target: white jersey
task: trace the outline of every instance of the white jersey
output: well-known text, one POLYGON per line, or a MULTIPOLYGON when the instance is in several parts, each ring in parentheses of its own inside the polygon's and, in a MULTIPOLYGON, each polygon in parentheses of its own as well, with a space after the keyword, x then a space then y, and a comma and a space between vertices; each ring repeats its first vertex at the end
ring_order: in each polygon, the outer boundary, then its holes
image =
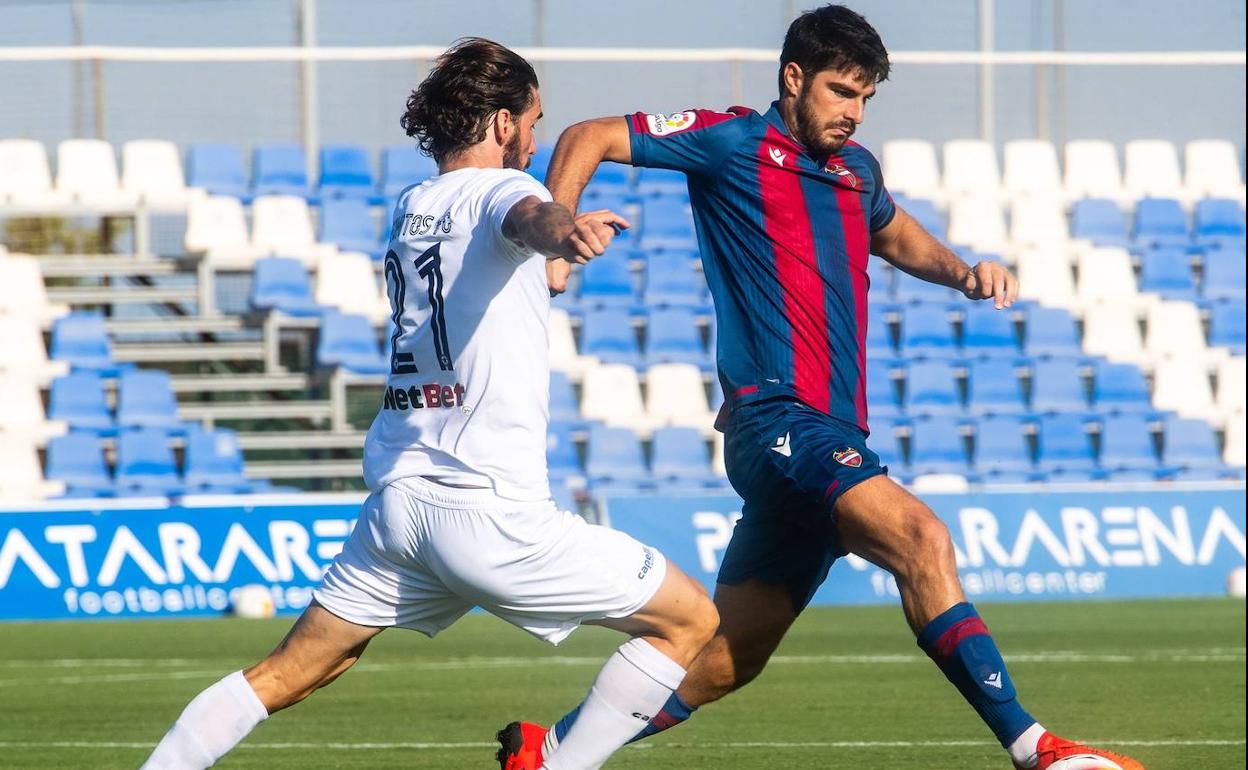
POLYGON ((395 210, 384 271, 393 319, 391 368, 381 408, 368 434, 364 454, 364 480, 374 493, 399 478, 428 477, 446 484, 492 488, 498 496, 523 502, 550 498, 546 461, 549 385, 548 319, 550 304, 544 257, 512 242, 502 234, 502 222, 513 205, 532 195, 549 202, 549 192, 530 176, 518 170, 467 168, 444 173, 403 191, 395 210))

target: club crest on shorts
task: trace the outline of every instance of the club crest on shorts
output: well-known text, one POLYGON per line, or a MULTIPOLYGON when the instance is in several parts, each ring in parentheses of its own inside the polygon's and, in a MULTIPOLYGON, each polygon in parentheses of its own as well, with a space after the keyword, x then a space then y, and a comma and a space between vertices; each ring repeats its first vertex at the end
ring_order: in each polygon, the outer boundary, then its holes
POLYGON ((857 468, 861 466, 862 462, 862 455, 855 449, 851 447, 833 451, 833 459, 839 463, 848 467, 857 468))
POLYGON ((669 135, 689 128, 696 122, 696 113, 689 111, 666 114, 646 114, 647 125, 651 134, 657 136, 669 135))
POLYGON ((825 172, 838 176, 852 188, 857 188, 859 183, 858 179, 854 173, 844 165, 839 163, 834 163, 824 167, 825 172))

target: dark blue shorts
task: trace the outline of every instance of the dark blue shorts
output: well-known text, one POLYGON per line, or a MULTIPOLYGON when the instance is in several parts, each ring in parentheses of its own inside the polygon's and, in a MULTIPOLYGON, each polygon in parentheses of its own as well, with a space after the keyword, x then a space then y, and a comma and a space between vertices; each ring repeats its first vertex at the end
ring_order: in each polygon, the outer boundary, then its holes
POLYGON ((729 479, 745 504, 721 564, 717 582, 733 586, 753 577, 765 583, 786 585, 798 613, 806 606, 836 560, 846 554, 838 539, 832 509, 842 493, 861 482, 888 471, 866 444, 866 434, 860 428, 789 399, 772 399, 738 407, 733 412, 725 434, 725 460, 729 479))

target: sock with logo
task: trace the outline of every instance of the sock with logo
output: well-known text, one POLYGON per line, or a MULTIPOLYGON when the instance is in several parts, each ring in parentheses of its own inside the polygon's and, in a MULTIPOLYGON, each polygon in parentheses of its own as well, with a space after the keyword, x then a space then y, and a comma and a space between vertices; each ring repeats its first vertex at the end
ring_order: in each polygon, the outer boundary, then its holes
POLYGON ((600 671, 583 703, 577 709, 569 727, 552 752, 544 754, 543 770, 589 770, 600 767, 617 750, 636 736, 661 711, 685 676, 686 670, 643 639, 632 639, 617 649, 600 671))
POLYGON ((1018 703, 1015 689, 1001 656, 987 628, 971 604, 964 602, 955 605, 930 622, 918 636, 917 643, 937 665, 945 676, 959 691, 993 732, 1004 747, 1010 748, 1036 721, 1018 703))
POLYGON ((140 770, 202 770, 210 767, 240 742, 262 721, 268 717, 268 712, 244 676, 242 670, 231 674, 203 691, 191 701, 165 735, 140 770))
MULTIPOLYGON (((682 723, 691 717, 696 708, 688 704, 674 691, 660 711, 635 735, 628 742, 630 743, 644 739, 682 723)), ((550 756, 558 746, 577 719, 583 704, 580 704, 554 724, 547 733, 543 745, 543 756, 550 756)))

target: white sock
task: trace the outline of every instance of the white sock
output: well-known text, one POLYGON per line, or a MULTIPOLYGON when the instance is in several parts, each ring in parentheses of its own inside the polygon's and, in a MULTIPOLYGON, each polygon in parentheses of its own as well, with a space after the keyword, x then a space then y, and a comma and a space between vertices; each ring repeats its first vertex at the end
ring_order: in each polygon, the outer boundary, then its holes
POLYGON ((543 770, 596 770, 617 750, 637 734, 649 718, 658 713, 685 676, 685 669, 642 639, 632 639, 621 646, 606 662, 594 682, 576 720, 552 755, 544 757, 543 770))
POLYGON ((1034 768, 1038 761, 1037 752, 1039 739, 1047 731, 1038 721, 1025 731, 1008 747, 1008 751, 1015 764, 1022 768, 1034 768))
POLYGON ((268 712, 244 676, 242 670, 229 675, 202 692, 191 701, 162 739, 140 770, 203 770, 210 767, 246 737, 255 727, 268 716, 268 712))

